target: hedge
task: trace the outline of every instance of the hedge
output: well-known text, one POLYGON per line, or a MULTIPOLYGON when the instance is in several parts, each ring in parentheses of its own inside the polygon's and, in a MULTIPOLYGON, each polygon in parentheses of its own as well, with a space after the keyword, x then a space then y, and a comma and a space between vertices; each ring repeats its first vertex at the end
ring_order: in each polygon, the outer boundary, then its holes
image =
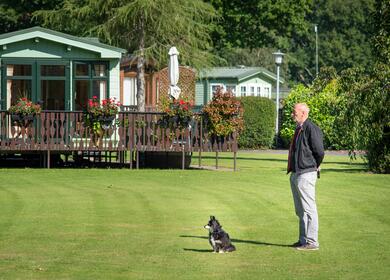
POLYGON ((274 101, 270 99, 262 97, 256 97, 250 96, 248 97, 241 97, 240 100, 244 110, 244 130, 240 135, 238 143, 240 148, 254 149, 259 148, 269 148, 272 146, 274 139, 275 131, 276 109, 274 101))

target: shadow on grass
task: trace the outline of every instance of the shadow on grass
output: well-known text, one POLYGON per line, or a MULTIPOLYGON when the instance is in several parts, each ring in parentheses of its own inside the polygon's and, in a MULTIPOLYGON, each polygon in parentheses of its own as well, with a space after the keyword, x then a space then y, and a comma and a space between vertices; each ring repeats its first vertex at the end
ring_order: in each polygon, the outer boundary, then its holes
POLYGON ((327 172, 331 172, 348 173, 363 173, 367 172, 367 169, 365 168, 326 168, 321 170, 321 174, 326 174, 327 172))
MULTIPOLYGON (((287 162, 287 158, 285 159, 266 158, 250 158, 242 157, 238 157, 235 159, 239 160, 243 160, 258 161, 266 161, 283 162, 287 162)), ((234 158, 232 157, 223 157, 219 156, 218 159, 221 160, 219 159, 233 160, 234 158)), ((202 156, 202 159, 215 159, 215 156, 202 156)), ((193 155, 194 160, 197 160, 198 158, 198 156, 197 155, 193 155)))
MULTIPOLYGON (((266 242, 249 240, 236 239, 232 239, 230 240, 234 243, 241 243, 257 245, 265 246, 269 246, 288 247, 294 247, 290 244, 282 244, 270 243, 266 242)), ((208 240, 208 237, 202 236, 183 235, 180 235, 180 237, 187 238, 195 238, 208 240)), ((210 252, 210 250, 204 250, 192 249, 184 248, 184 250, 189 251, 195 251, 206 252, 204 251, 210 252)))
POLYGON ((323 161, 322 165, 323 164, 331 164, 340 165, 357 166, 366 166, 366 164, 364 163, 355 162, 345 161, 331 162, 333 161, 323 161))
POLYGON ((183 248, 184 251, 189 251, 203 253, 209 253, 214 251, 212 249, 208 250, 210 249, 195 249, 183 248))

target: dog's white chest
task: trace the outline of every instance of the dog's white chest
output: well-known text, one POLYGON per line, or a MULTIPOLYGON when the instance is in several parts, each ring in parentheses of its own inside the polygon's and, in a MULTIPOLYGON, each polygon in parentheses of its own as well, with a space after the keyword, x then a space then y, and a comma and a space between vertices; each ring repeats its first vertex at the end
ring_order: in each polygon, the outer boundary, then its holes
POLYGON ((221 240, 217 240, 212 237, 211 236, 210 241, 213 247, 214 246, 217 244, 221 244, 223 242, 221 240))

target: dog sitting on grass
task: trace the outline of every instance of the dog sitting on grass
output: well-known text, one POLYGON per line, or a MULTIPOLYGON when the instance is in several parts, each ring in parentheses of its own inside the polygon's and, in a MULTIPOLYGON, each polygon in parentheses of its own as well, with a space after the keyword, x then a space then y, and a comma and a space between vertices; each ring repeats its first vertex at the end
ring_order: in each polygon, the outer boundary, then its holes
POLYGON ((218 221, 214 216, 210 216, 210 219, 208 223, 203 227, 209 230, 209 242, 213 249, 214 253, 220 253, 231 252, 236 250, 235 246, 232 244, 229 235, 222 228, 222 227, 218 221))

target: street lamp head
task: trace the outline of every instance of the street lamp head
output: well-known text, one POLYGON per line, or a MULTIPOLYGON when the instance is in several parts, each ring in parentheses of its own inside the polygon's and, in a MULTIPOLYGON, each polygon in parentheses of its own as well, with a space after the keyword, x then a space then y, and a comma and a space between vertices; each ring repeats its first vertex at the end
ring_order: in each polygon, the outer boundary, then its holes
POLYGON ((273 54, 275 58, 275 64, 279 66, 282 64, 282 60, 283 60, 284 53, 282 53, 279 49, 277 52, 273 53, 273 54))

